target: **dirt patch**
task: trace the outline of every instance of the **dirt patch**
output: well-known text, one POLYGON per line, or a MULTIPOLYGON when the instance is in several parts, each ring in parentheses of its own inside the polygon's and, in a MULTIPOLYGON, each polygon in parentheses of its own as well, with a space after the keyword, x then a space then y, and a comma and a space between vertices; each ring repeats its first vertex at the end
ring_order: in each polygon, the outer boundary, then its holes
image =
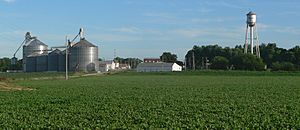
POLYGON ((0 78, 0 82, 7 82, 9 80, 7 78, 1 77, 0 78))
POLYGON ((2 81, 4 80, 0 81, 0 91, 29 91, 36 90, 31 88, 20 87, 8 82, 9 81, 2 81))

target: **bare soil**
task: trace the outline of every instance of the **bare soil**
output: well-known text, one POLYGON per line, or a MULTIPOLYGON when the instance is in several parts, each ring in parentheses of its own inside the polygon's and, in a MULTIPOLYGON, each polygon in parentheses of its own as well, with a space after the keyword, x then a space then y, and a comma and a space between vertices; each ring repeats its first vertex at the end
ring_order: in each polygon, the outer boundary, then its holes
POLYGON ((0 91, 21 91, 25 90, 26 91, 31 91, 35 89, 29 88, 28 88, 17 86, 9 82, 4 80, 5 79, 1 79, 0 82, 0 91))

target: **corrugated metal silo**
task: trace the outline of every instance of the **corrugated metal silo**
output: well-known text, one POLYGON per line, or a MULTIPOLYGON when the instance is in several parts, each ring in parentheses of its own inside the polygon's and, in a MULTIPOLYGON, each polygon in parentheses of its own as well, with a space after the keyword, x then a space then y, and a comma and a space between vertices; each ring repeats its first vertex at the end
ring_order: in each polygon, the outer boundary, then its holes
POLYGON ((59 58, 59 54, 60 56, 62 52, 59 50, 57 49, 49 53, 48 58, 48 71, 59 71, 58 66, 59 58))
MULTIPOLYGON (((25 38, 26 38, 26 42, 24 46, 23 47, 23 63, 24 71, 27 72, 26 68, 28 67, 26 66, 31 66, 31 64, 25 64, 27 63, 26 61, 28 56, 33 55, 44 55, 48 54, 48 50, 47 52, 48 46, 39 40, 35 37, 31 37, 30 33, 28 32, 27 31, 25 38)), ((28 63, 30 63, 29 61, 28 63)))
POLYGON ((87 72, 98 71, 98 47, 89 42, 84 38, 82 38, 79 42, 70 47, 70 64, 69 69, 72 71, 82 71, 87 72))
POLYGON ((66 59, 65 61, 66 57, 65 52, 64 50, 58 57, 58 71, 61 72, 66 70, 66 59))
POLYGON ((36 57, 35 56, 31 57, 30 56, 26 58, 26 63, 24 64, 27 64, 26 69, 25 67, 26 72, 36 72, 36 57))
POLYGON ((39 72, 44 72, 48 70, 48 55, 39 55, 41 56, 37 56, 36 59, 36 71, 39 72))

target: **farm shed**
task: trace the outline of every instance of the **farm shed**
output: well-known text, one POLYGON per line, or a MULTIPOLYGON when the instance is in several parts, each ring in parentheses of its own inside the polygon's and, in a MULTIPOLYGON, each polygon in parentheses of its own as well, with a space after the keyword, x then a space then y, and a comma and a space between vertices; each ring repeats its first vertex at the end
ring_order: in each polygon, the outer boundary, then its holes
POLYGON ((164 63, 160 62, 162 63, 140 63, 137 67, 137 72, 166 72, 170 71, 168 72, 175 71, 182 71, 182 67, 179 65, 175 63, 164 63))
POLYGON ((117 62, 116 64, 113 60, 108 60, 110 61, 100 61, 99 64, 99 70, 102 72, 107 72, 111 70, 115 70, 117 66, 117 62))

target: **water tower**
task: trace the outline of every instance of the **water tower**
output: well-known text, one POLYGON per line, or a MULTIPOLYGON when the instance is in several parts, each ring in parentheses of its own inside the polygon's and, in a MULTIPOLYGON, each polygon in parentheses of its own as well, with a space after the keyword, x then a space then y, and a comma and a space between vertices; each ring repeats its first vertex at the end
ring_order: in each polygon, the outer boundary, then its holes
POLYGON ((248 45, 250 44, 251 46, 250 50, 251 54, 254 54, 254 44, 256 44, 255 49, 255 53, 257 57, 260 57, 259 43, 257 29, 256 24, 257 16, 256 18, 256 13, 252 12, 249 12, 247 15, 247 24, 246 31, 245 44, 245 48, 244 52, 247 53, 248 53, 248 45), (250 43, 249 42, 250 40, 250 43))

